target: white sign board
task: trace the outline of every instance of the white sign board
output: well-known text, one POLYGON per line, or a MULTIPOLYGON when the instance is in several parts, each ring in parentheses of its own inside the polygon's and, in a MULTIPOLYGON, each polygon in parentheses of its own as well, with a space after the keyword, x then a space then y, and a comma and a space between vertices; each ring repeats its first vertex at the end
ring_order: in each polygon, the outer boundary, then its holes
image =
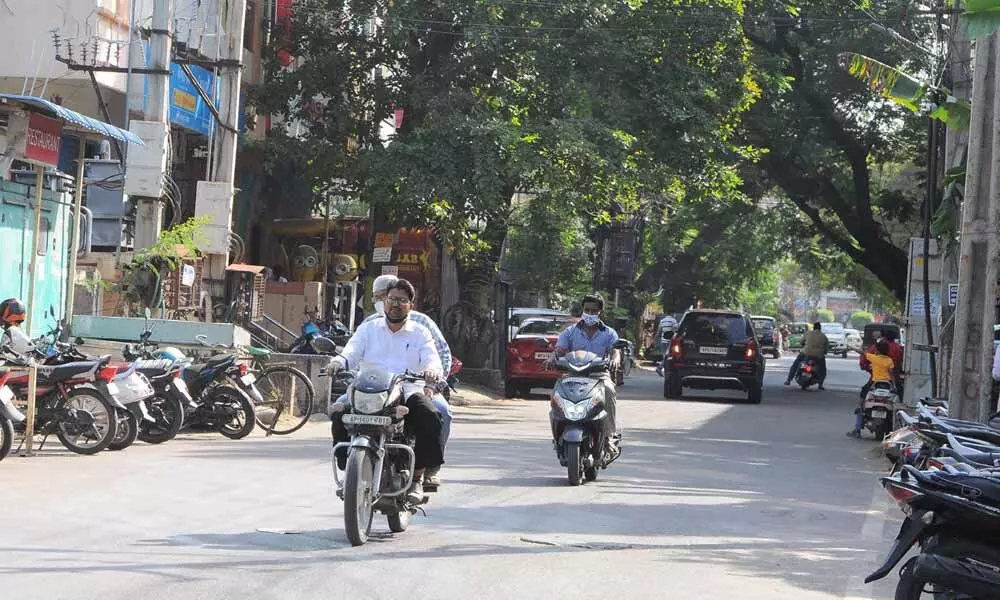
POLYGON ((393 266, 386 265, 382 267, 381 275, 389 275, 398 276, 398 266, 393 266))
POLYGON ((385 263, 391 260, 392 247, 375 247, 373 253, 373 263, 385 263))
POLYGON ((194 284, 196 275, 196 270, 194 266, 190 265, 183 265, 182 269, 182 273, 181 282, 183 286, 190 287, 194 284))

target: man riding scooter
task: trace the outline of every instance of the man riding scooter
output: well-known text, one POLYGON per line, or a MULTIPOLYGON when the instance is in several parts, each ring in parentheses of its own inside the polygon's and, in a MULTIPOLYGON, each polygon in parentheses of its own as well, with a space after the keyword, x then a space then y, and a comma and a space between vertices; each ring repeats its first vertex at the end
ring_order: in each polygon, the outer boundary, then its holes
MULTIPOLYGON (((614 372, 621 359, 620 353, 614 346, 619 337, 616 331, 604 324, 601 318, 604 310, 604 299, 598 294, 587 294, 582 300, 582 319, 573 326, 566 329, 559 335, 553 357, 545 364, 548 368, 552 367, 554 358, 561 357, 571 352, 583 350, 601 356, 609 356, 609 372, 614 372)), ((602 378, 606 387, 606 409, 608 413, 608 422, 607 438, 617 444, 620 440, 620 430, 616 418, 616 392, 614 383, 609 375, 605 374, 602 378)))
POLYGON ((795 377, 802 363, 807 360, 813 360, 817 366, 816 378, 819 384, 818 389, 824 390, 824 383, 827 372, 826 357, 827 348, 829 343, 827 336, 821 331, 821 323, 817 322, 813 324, 813 329, 806 334, 804 347, 801 353, 797 356, 790 369, 784 385, 788 386, 795 377))

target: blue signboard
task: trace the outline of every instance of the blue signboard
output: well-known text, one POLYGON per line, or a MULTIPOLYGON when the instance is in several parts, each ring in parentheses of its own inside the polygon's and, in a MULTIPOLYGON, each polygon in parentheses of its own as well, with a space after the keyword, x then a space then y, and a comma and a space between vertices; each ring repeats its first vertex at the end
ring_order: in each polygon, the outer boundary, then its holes
MULTIPOLYGON (((187 76, 179 65, 171 63, 170 98, 170 104, 169 117, 172 124, 207 136, 214 130, 214 118, 206 104, 199 94, 196 87, 187 76)), ((214 74, 206 69, 193 65, 189 65, 190 69, 204 92, 216 103, 217 98, 214 74)))
MULTIPOLYGON (((169 91, 169 119, 171 124, 208 137, 214 130, 214 118, 201 96, 180 65, 171 63, 171 73, 169 91)), ((194 65, 188 65, 194 77, 214 104, 218 105, 218 94, 215 74, 207 69, 194 65)), ((144 80, 143 112, 148 111, 148 75, 144 80)), ((148 42, 146 42, 146 55, 148 63, 148 42)))

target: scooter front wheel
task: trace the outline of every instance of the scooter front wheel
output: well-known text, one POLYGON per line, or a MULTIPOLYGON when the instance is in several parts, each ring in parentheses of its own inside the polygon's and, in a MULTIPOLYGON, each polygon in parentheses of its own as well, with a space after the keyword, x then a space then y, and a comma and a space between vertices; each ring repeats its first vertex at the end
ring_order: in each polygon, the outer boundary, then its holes
POLYGON ((569 485, 574 486, 578 486, 583 482, 584 469, 581 451, 581 443, 566 443, 566 455, 569 485))

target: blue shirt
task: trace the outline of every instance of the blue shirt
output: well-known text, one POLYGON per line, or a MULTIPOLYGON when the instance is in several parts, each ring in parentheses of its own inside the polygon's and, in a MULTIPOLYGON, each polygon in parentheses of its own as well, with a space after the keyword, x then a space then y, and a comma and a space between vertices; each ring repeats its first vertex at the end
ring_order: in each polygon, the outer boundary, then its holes
MULTIPOLYGON (((423 326, 430 332, 439 355, 443 370, 443 375, 446 379, 450 372, 452 364, 452 356, 447 342, 443 334, 435 322, 425 314, 412 309, 408 314, 408 319, 414 323, 423 326)), ((374 320, 384 318, 385 315, 376 312, 366 318, 364 322, 368 322, 374 320)))
POLYGON ((601 322, 593 337, 589 337, 583 328, 583 322, 579 321, 576 325, 568 328, 561 333, 556 344, 556 348, 570 352, 582 350, 591 352, 600 356, 604 356, 619 338, 616 331, 601 322))

